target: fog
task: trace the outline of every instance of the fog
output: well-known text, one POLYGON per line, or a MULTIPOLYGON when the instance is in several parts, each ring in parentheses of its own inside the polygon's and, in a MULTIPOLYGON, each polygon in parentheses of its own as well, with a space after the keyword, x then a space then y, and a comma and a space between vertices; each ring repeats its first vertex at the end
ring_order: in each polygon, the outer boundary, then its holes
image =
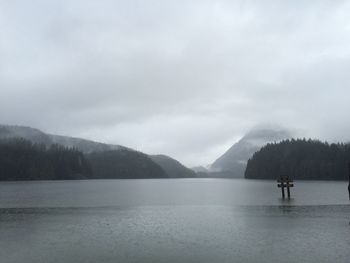
POLYGON ((346 1, 135 1, 84 1, 80 0, 24 1, 0 1, 0 123, 32 126, 51 133, 80 137, 127 146, 149 153, 165 153, 191 166, 212 162, 251 128, 266 122, 297 131, 297 135, 331 141, 350 141, 350 123, 347 115, 350 111, 349 71, 350 67, 350 3, 346 1))

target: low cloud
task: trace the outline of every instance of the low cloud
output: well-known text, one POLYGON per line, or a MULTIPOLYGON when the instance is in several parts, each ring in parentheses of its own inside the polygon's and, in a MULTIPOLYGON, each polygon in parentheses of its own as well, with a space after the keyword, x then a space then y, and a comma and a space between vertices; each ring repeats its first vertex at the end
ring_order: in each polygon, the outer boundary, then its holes
POLYGON ((38 127, 48 132, 83 137, 105 142, 121 144, 147 152, 168 154, 191 166, 210 163, 251 128, 260 123, 274 123, 300 131, 301 136, 312 137, 333 141, 350 141, 350 123, 346 121, 350 106, 347 102, 349 96, 350 34, 349 3, 342 1, 159 1, 100 1, 96 2, 76 1, 32 1, 28 3, 19 0, 0 2, 0 122, 38 127))

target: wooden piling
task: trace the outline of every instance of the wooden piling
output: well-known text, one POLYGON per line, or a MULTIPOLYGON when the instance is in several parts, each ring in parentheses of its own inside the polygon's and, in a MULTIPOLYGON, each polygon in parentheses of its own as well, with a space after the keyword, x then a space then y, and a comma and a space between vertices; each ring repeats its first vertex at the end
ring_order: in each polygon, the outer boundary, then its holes
POLYGON ((277 181, 278 183, 278 187, 281 188, 282 196, 283 199, 285 199, 285 188, 287 188, 287 194, 289 200, 291 195, 290 192, 290 187, 294 187, 293 180, 289 179, 289 177, 287 176, 281 176, 277 181))

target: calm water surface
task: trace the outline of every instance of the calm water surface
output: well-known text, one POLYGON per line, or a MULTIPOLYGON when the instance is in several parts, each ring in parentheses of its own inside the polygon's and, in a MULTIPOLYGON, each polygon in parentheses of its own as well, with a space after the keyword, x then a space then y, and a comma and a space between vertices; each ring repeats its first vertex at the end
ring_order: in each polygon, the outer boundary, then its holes
POLYGON ((346 182, 295 182, 291 201, 283 201, 279 190, 274 181, 215 179, 171 179, 167 180, 108 180, 0 183, 0 262, 182 262, 350 262, 350 210, 346 182))

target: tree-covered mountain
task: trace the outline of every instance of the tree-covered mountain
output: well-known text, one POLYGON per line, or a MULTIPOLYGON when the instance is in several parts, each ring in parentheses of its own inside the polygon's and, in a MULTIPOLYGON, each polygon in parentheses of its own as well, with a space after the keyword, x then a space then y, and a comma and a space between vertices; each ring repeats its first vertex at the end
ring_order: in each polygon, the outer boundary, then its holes
POLYGON ((293 140, 287 140, 277 143, 268 144, 253 155, 253 156, 248 162, 245 174, 245 177, 251 179, 275 179, 282 175, 287 175, 294 179, 321 180, 348 180, 347 164, 350 160, 350 144, 331 144, 325 143, 315 140, 293 140))
POLYGON ((191 178, 196 177, 196 173, 192 170, 186 167, 176 160, 168 156, 164 155, 150 155, 150 158, 156 163, 167 173, 168 177, 173 178, 191 178))
MULTIPOLYGON (((86 156, 88 164, 92 167, 91 175, 82 177, 77 174, 76 176, 58 177, 64 179, 98 178, 102 179, 113 178, 159 178, 194 177, 195 173, 177 161, 169 157, 161 155, 149 156, 145 154, 123 146, 106 144, 78 138, 47 134, 39 130, 28 127, 16 126, 0 125, 0 140, 9 141, 20 138, 28 144, 31 143, 32 148, 48 149, 58 147, 67 151, 71 149, 74 153, 79 151, 82 156, 86 156)), ((15 178, 19 177, 25 180, 43 179, 48 180, 57 178, 48 173, 46 177, 42 171, 37 176, 33 175, 27 177, 18 174, 18 170, 13 169, 12 177, 15 178)), ((13 164, 20 161, 33 162, 33 159, 26 155, 16 156, 12 154, 10 162, 13 164), (18 156, 21 160, 17 160, 18 156)), ((5 167, 3 162, 0 165, 4 166, 9 175, 9 167, 5 167)), ((24 148, 18 145, 18 153, 24 148)), ((41 155, 48 155, 48 152, 43 151, 41 155)), ((42 157, 37 162, 45 160, 42 157)), ((14 144, 13 148, 17 147, 14 144)))
POLYGON ((0 180, 14 181, 17 180, 58 180, 81 179, 86 179, 90 177, 92 173, 89 165, 82 153, 74 149, 69 149, 59 145, 52 145, 48 147, 44 144, 35 144, 29 141, 20 138, 14 139, 0 140, 0 180))
POLYGON ((153 178, 168 178, 167 173, 158 165, 151 160, 147 155, 140 152, 134 151, 130 151, 125 149, 121 149, 117 151, 94 152, 86 155, 88 160, 91 165, 93 173, 93 179, 130 179, 153 178))
POLYGON ((19 180, 60 180, 83 179, 123 179, 146 178, 168 178, 167 174, 160 166, 155 163, 145 154, 139 152, 122 149, 115 151, 96 152, 84 155, 83 153, 73 148, 68 148, 57 144, 53 144, 49 146, 42 144, 35 144, 29 141, 19 138, 0 140, 0 180, 14 181, 19 180))
POLYGON ((229 149, 211 165, 210 171, 216 176, 232 177, 237 178, 243 178, 247 163, 248 159, 252 157, 255 152, 265 145, 270 142, 276 142, 280 141, 284 139, 291 138, 290 132, 284 129, 278 128, 257 128, 249 132, 240 140, 229 149))

